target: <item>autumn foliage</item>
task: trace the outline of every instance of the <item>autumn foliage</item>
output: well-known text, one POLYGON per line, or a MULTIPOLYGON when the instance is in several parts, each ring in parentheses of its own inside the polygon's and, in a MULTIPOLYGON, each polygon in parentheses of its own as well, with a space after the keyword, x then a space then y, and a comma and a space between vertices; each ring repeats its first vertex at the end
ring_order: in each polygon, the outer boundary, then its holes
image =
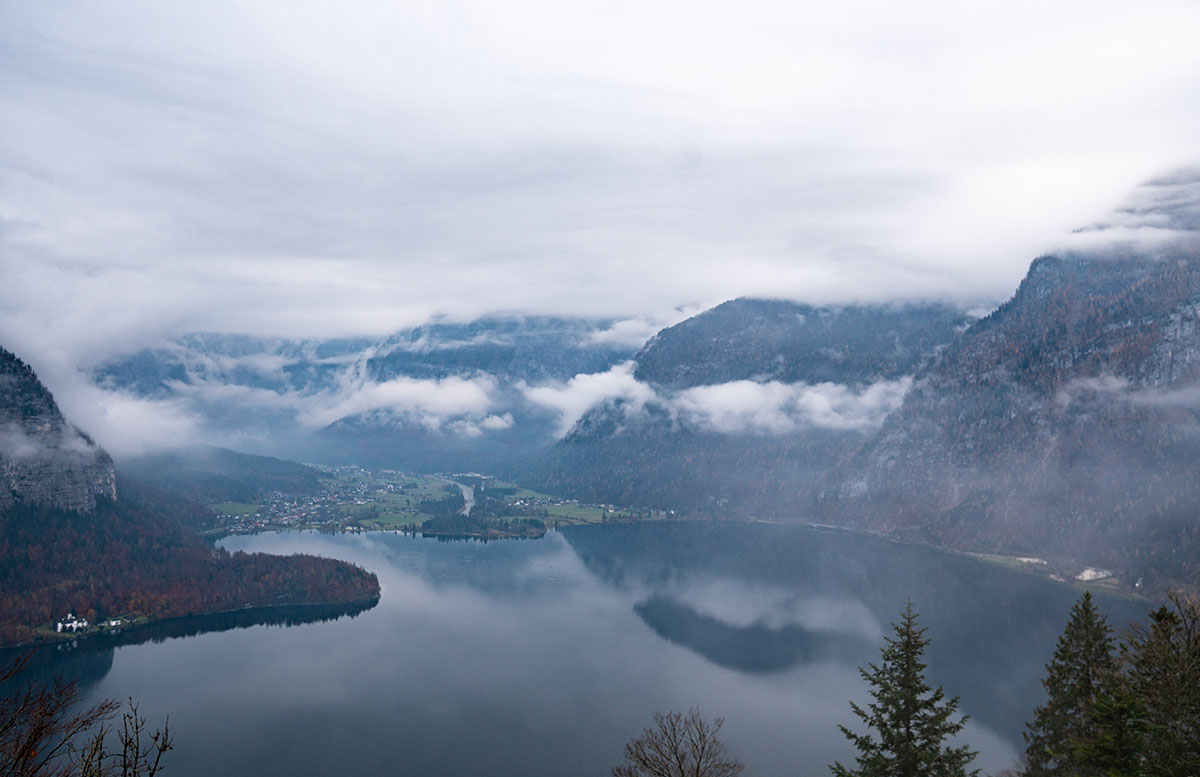
POLYGON ((229 553, 215 547, 163 515, 166 506, 174 502, 153 492, 124 489, 120 502, 102 502, 94 513, 88 514, 19 505, 0 515, 0 558, 6 559, 0 570, 0 646, 35 640, 37 627, 44 627, 71 612, 89 619, 136 615, 157 619, 262 606, 361 601, 379 597, 377 577, 347 562, 307 555, 278 556, 263 554, 229 553))

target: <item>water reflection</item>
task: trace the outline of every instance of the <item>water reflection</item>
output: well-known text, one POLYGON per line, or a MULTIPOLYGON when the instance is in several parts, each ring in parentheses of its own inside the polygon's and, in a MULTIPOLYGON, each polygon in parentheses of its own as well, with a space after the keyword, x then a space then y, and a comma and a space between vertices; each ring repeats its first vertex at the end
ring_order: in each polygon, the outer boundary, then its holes
MULTIPOLYGON (((787 527, 707 524, 649 525, 577 527, 524 542, 448 543, 390 534, 332 535, 289 533, 227 538, 230 550, 313 553, 355 561, 378 574, 384 591, 378 606, 339 620, 309 622, 290 628, 233 628, 176 639, 108 647, 95 667, 93 697, 136 698, 152 721, 168 714, 179 736, 169 769, 173 775, 324 775, 350 769, 361 775, 603 775, 620 759, 622 744, 647 724, 653 711, 699 706, 708 714, 725 716, 728 746, 748 764, 747 774, 826 775, 828 762, 851 756, 835 725, 852 722, 847 701, 866 696, 856 667, 876 657, 880 638, 911 595, 932 635, 931 672, 975 717, 967 735, 986 771, 1011 765, 1018 749, 1020 727, 1040 698, 1039 677, 1077 592, 1042 580, 924 549, 787 527)), ((1114 619, 1138 609, 1103 601, 1114 619)))
MULTIPOLYGON (((261 626, 286 627, 352 618, 376 605, 374 601, 347 604, 297 605, 249 609, 205 615, 184 617, 100 632, 80 639, 41 646, 33 651, 27 669, 11 682, 49 685, 56 679, 77 684, 83 693, 87 692, 111 670, 116 649, 125 646, 153 643, 217 632, 261 626)), ((0 651, 0 664, 6 664, 29 651, 20 647, 0 651)))
POLYGON ((716 664, 745 672, 777 672, 792 668, 798 664, 829 660, 836 656, 863 655, 867 646, 861 637, 813 631, 797 625, 774 627, 760 621, 747 625, 733 625, 698 612, 685 604, 664 596, 654 596, 634 606, 635 613, 660 637, 687 647, 716 664))
MULTIPOLYGON (((774 525, 662 524, 612 525, 593 531, 563 532, 589 569, 618 589, 655 593, 636 608, 655 632, 724 666, 750 672, 777 671, 835 656, 856 666, 877 658, 886 624, 897 620, 907 598, 913 600, 932 641, 928 651, 929 677, 963 699, 964 710, 1019 748, 1023 725, 1042 698, 1040 681, 1070 608, 1081 592, 1073 587, 932 548, 900 545, 882 538, 774 525)), ((1142 603, 1110 597, 1097 592, 1098 603, 1118 629, 1145 614, 1142 603)))

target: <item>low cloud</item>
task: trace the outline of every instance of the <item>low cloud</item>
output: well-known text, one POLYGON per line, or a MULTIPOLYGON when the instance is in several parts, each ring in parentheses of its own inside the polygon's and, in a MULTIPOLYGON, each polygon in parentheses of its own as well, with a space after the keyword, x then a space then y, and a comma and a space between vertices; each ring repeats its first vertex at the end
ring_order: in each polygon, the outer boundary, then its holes
POLYGON ((486 430, 495 431, 501 431, 511 428, 514 424, 514 420, 511 413, 505 413, 502 415, 489 415, 480 422, 480 426, 486 430))
POLYGON ((1200 409, 1200 385, 1167 386, 1155 387, 1137 386, 1126 378, 1111 373, 1069 381, 1057 394, 1055 399, 1060 407, 1065 407, 1078 400, 1093 396, 1100 395, 1135 406, 1150 408, 1178 408, 1196 411, 1200 409))
POLYGON ((365 382, 351 388, 333 393, 322 392, 302 399, 298 420, 307 426, 324 427, 341 419, 381 411, 416 420, 432 429, 438 428, 447 420, 463 416, 486 416, 493 406, 491 392, 495 390, 495 380, 489 376, 466 378, 454 376, 442 379, 418 379, 402 377, 382 382, 365 382))
POLYGON ((1133 404, 1145 407, 1183 408, 1193 410, 1200 410, 1200 386, 1193 385, 1185 387, 1164 389, 1145 389, 1132 392, 1128 395, 1129 401, 1133 404))
POLYGON ((635 420, 650 403, 662 408, 680 422, 709 431, 725 434, 784 434, 810 427, 844 430, 865 430, 877 428, 888 414, 900 406, 912 383, 911 377, 855 387, 832 383, 809 384, 805 383, 761 382, 746 380, 690 388, 679 392, 658 392, 651 385, 635 380, 633 362, 628 362, 603 373, 578 375, 565 383, 522 388, 526 399, 540 406, 559 411, 558 435, 564 435, 590 410, 605 401, 624 400, 622 406, 627 419, 635 420))
POLYGON ((1080 229, 1057 243, 1060 250, 1087 252, 1091 256, 1110 256, 1121 258, 1133 251, 1168 256, 1180 250, 1193 250, 1200 242, 1200 169, 1184 168, 1141 184, 1132 191, 1122 206, 1116 209, 1107 217, 1080 229))
POLYGON ((808 427, 843 430, 867 430, 880 426, 886 415, 899 407, 912 382, 911 376, 891 381, 882 381, 860 388, 827 382, 819 384, 741 381, 691 388, 679 393, 671 402, 688 420, 709 430, 724 433, 784 434, 808 427))
POLYGON ((98 451, 97 447, 80 434, 78 430, 69 425, 57 432, 36 434, 29 434, 20 424, 10 423, 0 426, 0 458, 16 460, 35 458, 50 450, 57 455, 64 452, 77 454, 81 456, 94 456, 98 451))
POLYGON ((11 459, 26 459, 35 456, 42 450, 43 446, 27 435, 21 427, 15 424, 7 424, 0 428, 0 457, 11 459))
POLYGON ((123 392, 108 390, 80 381, 71 383, 57 398, 67 420, 76 422, 113 456, 134 456, 152 451, 194 444, 200 437, 200 418, 182 399, 146 399, 123 392))
POLYGON ((1058 392, 1055 397, 1057 404, 1061 407, 1065 407, 1082 396, 1089 394, 1097 394, 1114 395, 1126 393, 1131 385, 1127 379, 1109 374, 1100 375, 1072 380, 1065 384, 1058 392))
POLYGON ((201 380, 189 383, 173 382, 168 385, 175 396, 198 405, 225 405, 293 413, 301 426, 317 429, 351 417, 375 414, 418 424, 432 430, 445 428, 462 436, 478 436, 484 432, 505 429, 512 425, 511 414, 496 415, 492 413, 495 403, 496 379, 486 375, 424 379, 400 377, 385 381, 375 381, 365 378, 359 370, 351 370, 341 378, 335 387, 314 392, 286 391, 226 383, 219 380, 201 380))
POLYGON ((483 436, 487 431, 501 431, 513 427, 513 418, 509 412, 502 415, 490 415, 478 421, 471 419, 460 419, 452 422, 447 426, 454 435, 464 438, 475 438, 483 436))
POLYGON ((652 387, 637 380, 633 374, 635 364, 632 360, 616 366, 603 373, 579 374, 564 383, 547 384, 533 387, 521 385, 521 390, 527 400, 538 406, 556 411, 560 414, 558 429, 559 436, 565 435, 588 410, 605 400, 618 399, 628 400, 630 409, 639 409, 656 396, 652 387))
POLYGON ((608 328, 594 331, 588 337, 589 342, 596 344, 608 344, 640 347, 661 330, 674 325, 705 310, 705 306, 695 305, 679 306, 667 315, 642 316, 623 319, 613 322, 608 328))

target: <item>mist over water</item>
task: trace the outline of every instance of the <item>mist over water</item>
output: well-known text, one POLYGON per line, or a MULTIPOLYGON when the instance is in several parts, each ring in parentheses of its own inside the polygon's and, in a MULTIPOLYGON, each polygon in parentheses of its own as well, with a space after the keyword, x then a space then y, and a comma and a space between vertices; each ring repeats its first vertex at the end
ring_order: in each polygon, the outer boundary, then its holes
MULTIPOLYGON (((867 696, 856 667, 877 658, 882 638, 910 595, 933 641, 928 656, 931 678, 962 698, 963 709, 973 716, 963 738, 982 752, 977 763, 985 772, 1011 766, 1020 750, 1020 729, 1041 699, 1039 679, 1078 590, 964 557, 852 535, 781 526, 686 523, 574 527, 529 541, 446 542, 388 534, 287 533, 232 537, 222 543, 231 550, 315 553, 354 561, 379 574, 383 592, 378 605, 352 616, 292 626, 228 624, 226 630, 114 647, 83 647, 71 658, 56 659, 64 672, 82 661, 89 699, 134 697, 152 722, 168 715, 179 738, 168 767, 174 775, 325 775, 349 769, 361 775, 603 775, 620 760, 622 745, 648 724, 653 711, 699 706, 706 715, 726 717, 725 740, 751 775, 826 775, 828 763, 853 757, 835 726, 853 723, 847 701, 867 696)), ((1099 599, 1116 625, 1143 614, 1146 606, 1099 599)))

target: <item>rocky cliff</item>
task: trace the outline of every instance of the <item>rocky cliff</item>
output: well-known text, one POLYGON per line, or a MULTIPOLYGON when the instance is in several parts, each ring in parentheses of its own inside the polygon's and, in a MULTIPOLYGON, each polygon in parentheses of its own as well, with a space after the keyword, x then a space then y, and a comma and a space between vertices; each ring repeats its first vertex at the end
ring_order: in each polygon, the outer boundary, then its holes
POLYGON ((94 511, 98 499, 116 500, 116 479, 112 461, 106 452, 81 431, 66 421, 50 393, 27 364, 8 351, 0 347, 0 512, 18 504, 56 508, 85 513, 94 511))
POLYGON ((979 549, 1099 559, 1125 566, 1195 545, 1200 489, 1193 472, 1200 453, 1200 259, 1193 241, 1155 252, 1041 258, 1034 262, 1012 299, 972 326, 916 378, 902 405, 888 417, 879 433, 828 479, 818 498, 821 512, 844 521, 894 531, 909 531, 941 543, 979 549))

